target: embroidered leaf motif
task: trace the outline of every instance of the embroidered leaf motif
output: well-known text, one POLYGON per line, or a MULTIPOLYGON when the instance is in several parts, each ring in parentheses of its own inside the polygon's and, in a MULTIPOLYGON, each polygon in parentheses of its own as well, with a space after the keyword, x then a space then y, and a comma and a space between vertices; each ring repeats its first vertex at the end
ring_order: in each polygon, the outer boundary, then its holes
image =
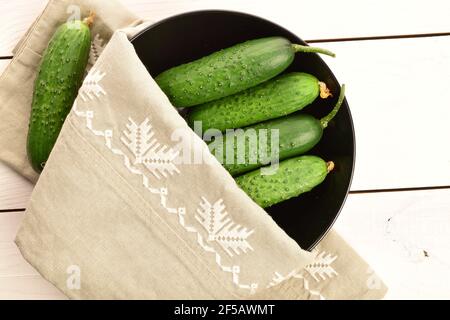
POLYGON ((166 177, 175 173, 179 173, 178 169, 174 163, 174 159, 178 156, 178 152, 176 152, 172 149, 164 145, 161 146, 159 143, 156 143, 146 154, 142 160, 143 165, 154 175, 160 180, 162 174, 165 178, 166 177))
POLYGON ((126 145, 133 154, 135 158, 135 163, 142 163, 142 159, 144 155, 151 147, 156 141, 153 137, 154 135, 151 125, 147 117, 141 124, 137 124, 129 117, 129 122, 126 126, 129 131, 123 131, 124 136, 129 140, 127 140, 123 137, 121 138, 122 142, 126 145))
POLYGON ((100 84, 100 82, 106 74, 94 68, 93 67, 86 77, 79 91, 79 93, 83 101, 92 100, 96 97, 100 97, 101 94, 106 95, 106 93, 100 84))
POLYGON ((242 252, 246 253, 248 249, 253 250, 253 249, 246 239, 255 231, 246 228, 234 223, 228 216, 228 214, 225 210, 225 206, 222 199, 220 199, 213 204, 209 203, 204 197, 197 210, 196 220, 203 226, 208 233, 208 241, 216 241, 231 257, 234 253, 238 255, 242 252))
POLYGON ((227 213, 223 204, 223 200, 221 199, 212 205, 204 198, 202 196, 202 201, 200 204, 200 208, 197 210, 198 214, 196 217, 199 222, 204 226, 207 231, 209 236, 207 240, 214 240, 214 236, 227 224, 232 220, 227 217, 227 213))
POLYGON ((324 296, 317 290, 313 290, 310 286, 309 281, 300 273, 295 270, 293 270, 285 276, 284 276, 278 272, 275 272, 274 276, 269 284, 266 288, 270 288, 276 286, 285 281, 289 279, 294 278, 300 280, 303 285, 304 290, 308 292, 310 295, 311 299, 318 300, 316 299, 322 300, 326 300, 324 296))
POLYGON ((326 252, 322 252, 317 255, 313 263, 305 267, 309 274, 318 282, 325 280, 334 276, 338 275, 338 274, 331 265, 337 258, 339 256, 333 256, 330 254, 327 255, 326 252))
POLYGON ((123 131, 124 136, 121 140, 133 154, 135 158, 134 164, 143 164, 155 177, 159 179, 163 176, 166 177, 180 172, 174 163, 174 159, 179 155, 174 150, 164 145, 160 145, 155 137, 151 125, 147 117, 141 124, 137 124, 130 118, 126 128, 129 130, 123 131))
POLYGON ((89 57, 89 63, 92 67, 94 65, 103 51, 105 46, 103 45, 104 41, 100 36, 99 34, 96 34, 93 40, 92 40, 89 57))
POLYGON ((215 237, 215 239, 230 256, 234 256, 231 251, 232 249, 235 254, 239 255, 241 251, 246 253, 248 249, 253 250, 253 249, 246 239, 253 233, 253 231, 239 225, 234 225, 231 223, 219 232, 215 237))

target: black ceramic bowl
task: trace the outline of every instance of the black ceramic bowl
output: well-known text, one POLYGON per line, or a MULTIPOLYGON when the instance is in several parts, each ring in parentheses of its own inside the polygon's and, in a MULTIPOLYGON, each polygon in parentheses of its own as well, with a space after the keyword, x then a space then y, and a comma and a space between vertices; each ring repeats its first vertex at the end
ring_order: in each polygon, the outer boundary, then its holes
MULTIPOLYGON (((271 36, 282 36, 297 44, 305 44, 300 38, 276 24, 258 17, 242 13, 226 11, 197 11, 174 16, 150 26, 132 39, 136 52, 150 73, 154 77, 166 69, 200 58, 213 52, 247 40, 271 36)), ((346 100, 341 110, 325 131, 323 139, 317 147, 309 153, 317 155, 328 161, 335 161, 336 167, 323 184, 312 191, 267 209, 268 212, 279 225, 303 248, 311 250, 326 234, 336 219, 346 198, 351 182, 354 165, 354 132, 352 120, 346 100)), ((328 86, 335 95, 335 99, 319 100, 302 111, 321 117, 328 113, 336 101, 340 85, 329 68, 317 54, 297 54, 296 59, 287 71, 301 71, 313 74, 322 81, 326 82, 328 86)))

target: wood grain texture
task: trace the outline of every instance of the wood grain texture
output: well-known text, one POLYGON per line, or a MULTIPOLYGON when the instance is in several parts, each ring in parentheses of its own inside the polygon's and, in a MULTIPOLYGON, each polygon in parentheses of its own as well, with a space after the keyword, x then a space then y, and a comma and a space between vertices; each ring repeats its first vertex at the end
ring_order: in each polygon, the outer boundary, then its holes
POLYGON ((34 276, 40 275, 22 256, 20 252, 15 243, 11 242, 0 242, 0 277, 34 276))
POLYGON ((2 163, 0 163, 0 210, 10 210, 22 208, 25 208, 28 201, 31 195, 32 190, 33 186, 30 182, 18 174, 2 163))
POLYGON ((450 273, 450 188, 441 190, 377 193, 350 195, 344 209, 336 223, 335 228, 372 267, 389 287, 386 299, 450 299, 450 273))
POLYGON ((0 243, 13 242, 19 228, 21 222, 24 216, 24 212, 0 212, 0 243))
MULTIPOLYGON (((367 0, 345 0, 341 1, 323 0, 318 3, 314 1, 280 0, 275 3, 273 0, 122 0, 124 5, 141 17, 155 21, 183 12, 207 9, 223 9, 247 12, 269 19, 286 27, 304 39, 323 39, 405 34, 450 32, 450 26, 448 22, 448 12, 450 12, 450 2, 446 0, 403 0, 397 1, 381 0, 377 1, 367 0)), ((45 6, 48 0, 17 0, 0 2, 0 56, 10 55, 13 47, 45 6)))
POLYGON ((37 276, 28 276, 6 277, 0 277, 0 300, 64 300, 68 298, 50 283, 39 275, 37 276))
POLYGON ((354 119, 357 148, 356 167, 352 190, 393 189, 391 188, 446 186, 450 186, 450 149, 448 145, 450 134, 450 97, 447 93, 447 88, 450 81, 450 37, 425 38, 333 43, 329 45, 337 54, 337 59, 324 58, 340 81, 347 83, 347 96, 354 119))
POLYGON ((0 56, 11 56, 13 48, 26 32, 33 22, 39 15, 45 7, 47 1, 39 0, 21 0, 17 1, 0 1, 0 56))

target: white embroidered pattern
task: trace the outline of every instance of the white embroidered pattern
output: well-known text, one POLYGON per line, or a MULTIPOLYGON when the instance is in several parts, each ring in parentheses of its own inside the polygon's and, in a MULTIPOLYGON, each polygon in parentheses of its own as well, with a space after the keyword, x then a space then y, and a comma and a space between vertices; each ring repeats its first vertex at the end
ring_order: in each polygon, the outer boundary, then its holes
MULTIPOLYGON (((314 279, 317 283, 331 277, 339 275, 331 265, 338 257, 337 255, 334 256, 325 252, 320 252, 315 258, 314 262, 308 265, 304 268, 314 279)), ((321 300, 326 300, 324 296, 319 292, 321 291, 311 289, 311 286, 308 280, 303 276, 302 271, 297 271, 295 270, 284 276, 277 272, 275 272, 275 275, 272 281, 267 287, 268 288, 275 286, 286 280, 290 278, 295 278, 303 281, 304 288, 312 297, 316 297, 321 300)))
POLYGON ((106 95, 106 93, 100 84, 101 80, 103 79, 106 74, 99 71, 94 68, 93 67, 86 77, 79 91, 79 93, 83 101, 93 100, 96 96, 98 98, 102 95, 106 95))
POLYGON ((267 287, 268 288, 274 287, 275 286, 291 278, 295 278, 301 280, 303 283, 304 290, 308 292, 312 298, 313 297, 314 297, 320 300, 326 300, 326 298, 319 292, 321 291, 311 289, 309 281, 299 272, 295 270, 284 276, 280 274, 281 273, 276 272, 274 277, 267 287))
MULTIPOLYGON (((114 154, 123 158, 123 164, 131 173, 142 177, 142 184, 149 192, 160 197, 160 202, 162 206, 169 214, 175 214, 178 218, 178 222, 187 232, 195 234, 197 239, 197 243, 207 252, 214 254, 216 263, 223 272, 231 273, 232 281, 239 289, 249 290, 250 294, 254 294, 258 287, 257 283, 244 284, 240 282, 240 267, 237 265, 228 266, 223 264, 221 255, 212 247, 208 245, 203 236, 199 233, 195 227, 188 225, 185 221, 186 209, 182 207, 176 208, 169 207, 167 203, 168 194, 169 192, 167 188, 156 188, 151 186, 149 179, 141 170, 132 163, 127 155, 120 149, 114 147, 112 142, 113 132, 112 130, 95 130, 92 125, 92 120, 94 117, 94 112, 90 110, 84 111, 78 110, 76 100, 71 111, 77 116, 86 119, 86 127, 96 136, 104 138, 106 147, 114 154)), ((92 69, 90 73, 97 74, 101 74, 102 79, 106 74, 92 69)), ((103 96, 107 93, 102 89, 103 96)), ((92 74, 88 75, 92 78, 92 74)), ((81 94, 82 99, 86 101, 82 96, 81 94)))
POLYGON ((338 256, 333 256, 330 254, 326 254, 326 252, 322 252, 317 255, 313 263, 305 267, 309 274, 318 282, 331 278, 338 275, 338 274, 332 266, 331 264, 336 260, 338 256))
POLYGON ((231 256, 233 256, 233 252, 238 255, 242 252, 246 253, 249 250, 253 250, 253 249, 246 239, 255 231, 246 228, 234 223, 228 216, 228 214, 225 210, 225 206, 222 199, 218 200, 213 204, 210 203, 203 197, 195 217, 199 223, 203 226, 208 233, 208 241, 215 241, 231 256))
POLYGON ((105 46, 104 44, 104 40, 101 38, 99 34, 96 34, 94 38, 91 43, 91 45, 89 57, 89 62, 88 62, 90 66, 93 66, 96 62, 103 51, 105 46))
POLYGON ((143 164, 157 179, 161 179, 161 175, 165 177, 179 172, 178 168, 175 166, 174 161, 179 153, 170 148, 165 145, 161 145, 154 137, 154 133, 147 117, 139 126, 129 117, 129 124, 127 124, 127 131, 123 131, 124 136, 121 140, 135 156, 135 160, 134 164, 143 164))

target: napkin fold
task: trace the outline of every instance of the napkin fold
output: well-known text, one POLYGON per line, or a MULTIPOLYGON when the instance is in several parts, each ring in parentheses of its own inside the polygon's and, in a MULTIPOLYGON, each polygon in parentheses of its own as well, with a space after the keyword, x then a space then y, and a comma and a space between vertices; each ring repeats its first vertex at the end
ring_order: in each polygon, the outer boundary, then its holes
POLYGON ((188 126, 156 84, 140 61, 127 37, 139 29, 140 20, 114 1, 52 0, 16 49, 16 56, 0 79, 0 115, 4 120, 0 126, 0 159, 31 180, 38 180, 27 163, 25 143, 34 80, 41 54, 57 26, 66 20, 68 7, 77 4, 84 16, 92 9, 98 16, 94 29, 89 72, 34 191, 16 241, 23 255, 37 270, 70 298, 85 299, 318 299, 382 298, 387 289, 365 262, 332 230, 311 254, 303 250, 258 206, 239 189, 233 179, 208 151, 207 147, 188 126), (11 137, 20 143, 10 146, 11 137))

